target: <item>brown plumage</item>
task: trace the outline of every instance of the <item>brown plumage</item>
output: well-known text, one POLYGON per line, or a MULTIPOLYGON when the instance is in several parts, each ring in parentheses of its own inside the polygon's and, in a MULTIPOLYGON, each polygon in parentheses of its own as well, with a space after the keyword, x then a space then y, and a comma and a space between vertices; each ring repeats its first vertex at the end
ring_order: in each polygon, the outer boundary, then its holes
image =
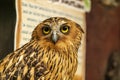
POLYGON ((77 69, 77 65, 78 63, 77 58, 77 54, 78 50, 81 40, 83 31, 80 26, 76 23, 72 21, 62 17, 53 17, 46 20, 41 23, 34 29, 31 40, 23 46, 15 51, 11 53, 2 60, 1 59, 0 66, 0 80, 72 80, 74 76, 77 69))

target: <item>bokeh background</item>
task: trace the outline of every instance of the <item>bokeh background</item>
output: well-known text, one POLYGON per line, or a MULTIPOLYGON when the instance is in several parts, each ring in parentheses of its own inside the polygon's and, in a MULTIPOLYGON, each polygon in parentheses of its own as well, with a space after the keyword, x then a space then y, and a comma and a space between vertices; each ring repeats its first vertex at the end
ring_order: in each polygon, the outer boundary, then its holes
POLYGON ((101 0, 92 0, 92 8, 90 12, 91 13, 87 13, 87 18, 86 16, 87 24, 87 41, 86 52, 87 50, 86 57, 86 80, 104 80, 106 70, 107 66, 108 59, 110 54, 115 51, 119 51, 120 49, 120 6, 115 6, 102 4, 101 0))
POLYGON ((6 55, 14 50, 14 33, 15 29, 16 17, 15 4, 15 0, 0 0, 0 59, 1 59, 6 56, 6 55))

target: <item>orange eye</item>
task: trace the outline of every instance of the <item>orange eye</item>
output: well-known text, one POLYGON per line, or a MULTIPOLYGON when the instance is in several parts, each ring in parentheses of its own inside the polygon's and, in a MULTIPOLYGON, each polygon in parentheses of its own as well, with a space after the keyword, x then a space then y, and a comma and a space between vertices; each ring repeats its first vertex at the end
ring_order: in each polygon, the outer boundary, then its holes
POLYGON ((49 26, 46 26, 42 28, 42 30, 43 34, 47 35, 48 34, 52 31, 51 30, 49 26))
POLYGON ((65 25, 62 25, 60 29, 61 32, 65 34, 66 32, 67 34, 69 30, 69 26, 65 25))

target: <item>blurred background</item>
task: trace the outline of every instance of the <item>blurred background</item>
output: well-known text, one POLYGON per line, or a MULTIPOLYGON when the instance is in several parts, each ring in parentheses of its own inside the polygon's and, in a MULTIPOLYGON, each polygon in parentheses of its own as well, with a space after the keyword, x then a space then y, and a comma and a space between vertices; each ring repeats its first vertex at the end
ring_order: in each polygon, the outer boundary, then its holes
MULTIPOLYGON (((102 0, 97 0, 92 0, 92 8, 90 12, 86 14, 87 26, 87 41, 86 52, 87 50, 86 57, 86 80, 104 80, 105 74, 106 74, 106 70, 108 66, 108 59, 112 52, 114 52, 118 51, 118 54, 120 50, 120 6, 116 6, 112 4, 113 2, 110 4, 106 4, 103 2, 102 4, 102 0)), ((111 80, 120 80, 120 76, 119 74, 119 79, 108 79, 111 80)), ((118 1, 116 0, 103 0, 104 1, 118 1)), ((119 70, 118 69, 120 75, 120 69, 119 70)), ((119 1, 118 4, 120 4, 119 1)), ((120 67, 120 65, 118 66, 120 67)), ((119 60, 120 62, 120 59, 119 60)))
MULTIPOLYGON (((86 14, 87 33, 86 42, 86 80, 105 80, 106 71, 108 67, 108 60, 111 53, 115 52, 120 53, 119 50, 120 52, 120 5, 119 7, 120 1, 118 0, 91 0, 92 4, 91 11, 87 13, 86 14)), ((0 59, 1 59, 7 55, 7 53, 9 53, 13 51, 14 47, 14 34, 16 17, 14 0, 1 0, 0 3, 0 59)), ((120 78, 118 79, 106 79, 109 80, 120 80, 120 78)), ((119 72, 120 74, 120 71, 119 72)))
POLYGON ((15 0, 0 0, 0 59, 1 59, 6 56, 6 55, 14 50, 14 34, 16 21, 16 17, 15 4, 15 0))

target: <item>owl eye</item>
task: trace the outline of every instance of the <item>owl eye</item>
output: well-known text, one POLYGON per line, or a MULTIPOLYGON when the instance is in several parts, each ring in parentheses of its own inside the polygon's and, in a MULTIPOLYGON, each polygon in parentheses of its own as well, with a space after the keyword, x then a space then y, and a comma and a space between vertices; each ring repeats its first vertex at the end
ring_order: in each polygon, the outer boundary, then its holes
POLYGON ((69 26, 65 25, 63 25, 60 27, 60 31, 65 34, 66 32, 67 34, 69 30, 69 26))
POLYGON ((52 31, 51 30, 49 26, 46 26, 42 28, 42 30, 43 34, 47 35, 48 34, 52 31))

